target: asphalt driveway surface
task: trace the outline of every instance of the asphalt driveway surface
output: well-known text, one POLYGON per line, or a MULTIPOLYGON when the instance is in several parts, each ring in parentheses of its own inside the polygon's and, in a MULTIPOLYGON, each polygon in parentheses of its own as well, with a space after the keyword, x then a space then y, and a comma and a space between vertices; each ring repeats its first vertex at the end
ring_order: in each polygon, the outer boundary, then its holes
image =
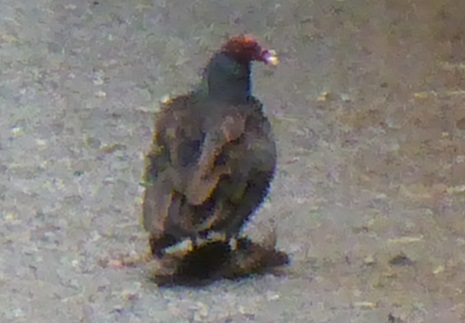
POLYGON ((465 108, 465 2, 460 0, 310 1, 163 1, 159 0, 109 1, 0 0, 0 322, 465 322, 465 108), (254 89, 272 120, 279 147, 279 169, 270 197, 247 230, 258 239, 271 218, 276 222, 279 248, 291 254, 292 263, 281 276, 265 275, 234 282, 222 281, 200 288, 160 288, 148 280, 152 267, 116 268, 101 265, 107 258, 145 253, 148 239, 140 226, 143 158, 149 147, 153 129, 152 115, 163 95, 180 95, 197 83, 201 68, 226 36, 248 31, 280 53, 281 63, 276 70, 257 65, 254 71, 254 89))

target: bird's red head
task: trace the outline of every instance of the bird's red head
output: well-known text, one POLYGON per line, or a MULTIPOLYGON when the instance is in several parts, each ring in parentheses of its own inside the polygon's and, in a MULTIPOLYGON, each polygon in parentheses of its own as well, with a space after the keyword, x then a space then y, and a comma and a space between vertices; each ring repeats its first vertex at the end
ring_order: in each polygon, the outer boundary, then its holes
POLYGON ((228 56, 234 58, 237 62, 244 63, 249 63, 253 61, 259 61, 274 66, 278 64, 278 58, 275 51, 262 48, 254 37, 250 35, 246 35, 242 34, 231 38, 223 46, 221 51, 228 56))

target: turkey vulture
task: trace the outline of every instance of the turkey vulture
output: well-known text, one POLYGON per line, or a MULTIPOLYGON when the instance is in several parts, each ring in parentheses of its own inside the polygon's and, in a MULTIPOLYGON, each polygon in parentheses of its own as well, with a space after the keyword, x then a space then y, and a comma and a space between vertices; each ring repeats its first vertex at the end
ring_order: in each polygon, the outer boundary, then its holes
POLYGON ((227 241, 238 236, 243 226, 267 195, 276 168, 276 148, 270 123, 264 114, 261 102, 252 95, 250 75, 252 61, 258 61, 275 66, 278 62, 275 52, 261 47, 255 38, 249 35, 240 35, 229 39, 210 60, 204 71, 201 83, 191 92, 164 102, 156 118, 152 147, 147 156, 144 179, 143 218, 144 228, 149 232, 150 246, 153 255, 160 258, 167 248, 189 239, 196 245, 196 240, 208 238, 219 233, 227 241))

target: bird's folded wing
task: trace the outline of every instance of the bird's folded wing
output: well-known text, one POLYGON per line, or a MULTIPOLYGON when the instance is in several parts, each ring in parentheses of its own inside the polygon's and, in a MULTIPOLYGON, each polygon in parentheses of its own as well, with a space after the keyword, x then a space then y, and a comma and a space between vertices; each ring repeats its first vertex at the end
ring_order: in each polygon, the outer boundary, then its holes
POLYGON ((228 159, 224 164, 219 165, 215 165, 215 161, 221 154, 225 146, 243 135, 245 128, 245 118, 240 115, 228 116, 222 120, 218 128, 208 132, 205 138, 202 149, 201 155, 192 173, 188 175, 188 179, 186 185, 185 194, 191 204, 199 205, 209 198, 220 180, 221 176, 230 174, 230 168, 228 159))
POLYGON ((175 179, 173 176, 174 171, 170 164, 169 150, 163 145, 158 145, 155 139, 151 149, 147 156, 145 170, 143 185, 145 189, 143 200, 143 215, 142 219, 144 228, 155 236, 161 234, 164 229, 164 222, 168 215, 168 210, 171 203, 175 179))
POLYGON ((156 236, 160 236, 164 229, 164 223, 168 215, 168 211, 172 198, 172 192, 168 191, 167 189, 161 181, 157 181, 146 185, 143 201, 143 225, 146 230, 156 236))

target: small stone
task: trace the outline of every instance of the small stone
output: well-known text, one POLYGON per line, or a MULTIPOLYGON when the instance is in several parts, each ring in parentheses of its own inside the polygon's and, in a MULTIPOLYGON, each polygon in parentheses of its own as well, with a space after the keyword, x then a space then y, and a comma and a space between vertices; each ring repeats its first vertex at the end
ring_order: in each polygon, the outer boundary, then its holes
POLYGON ((396 266, 410 266, 414 264, 414 262, 403 253, 401 253, 393 257, 389 260, 389 264, 396 266))
POLYGON ((441 265, 437 267, 433 270, 433 274, 436 275, 441 273, 444 272, 445 268, 445 267, 441 265))
POLYGON ((97 91, 95 94, 96 98, 97 97, 103 98, 107 96, 106 92, 99 90, 101 91, 97 91))
POLYGON ((370 266, 375 264, 376 262, 376 261, 372 255, 368 255, 370 256, 365 257, 364 262, 364 264, 370 266))

